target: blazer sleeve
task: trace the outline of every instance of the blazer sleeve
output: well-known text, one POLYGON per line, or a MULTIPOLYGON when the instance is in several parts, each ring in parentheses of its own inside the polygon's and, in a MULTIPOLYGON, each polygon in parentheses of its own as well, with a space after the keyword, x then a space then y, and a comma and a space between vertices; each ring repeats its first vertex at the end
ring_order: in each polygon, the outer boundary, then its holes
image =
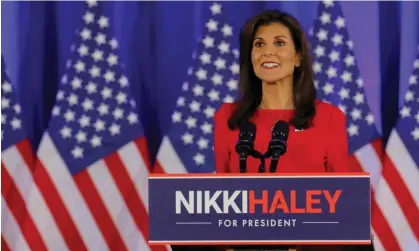
POLYGON ((228 138, 228 134, 229 130, 228 125, 228 108, 226 104, 223 104, 219 109, 214 116, 214 151, 215 157, 216 173, 224 173, 229 172, 229 159, 230 155, 228 145, 229 145, 228 138))
POLYGON ((328 129, 326 132, 327 142, 328 140, 327 153, 327 161, 326 166, 328 172, 351 172, 350 168, 348 150, 348 139, 346 125, 346 117, 344 113, 339 109, 335 108, 332 113, 328 129))

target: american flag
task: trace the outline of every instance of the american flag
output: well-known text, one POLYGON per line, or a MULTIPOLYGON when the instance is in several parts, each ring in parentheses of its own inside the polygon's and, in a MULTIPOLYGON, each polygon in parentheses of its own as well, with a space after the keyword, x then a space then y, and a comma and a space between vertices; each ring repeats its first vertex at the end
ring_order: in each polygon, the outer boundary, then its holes
POLYGON ((388 219, 389 229, 393 233, 395 240, 389 247, 385 246, 386 249, 391 250, 401 249, 402 250, 419 250, 419 144, 419 45, 418 47, 418 53, 413 66, 413 72, 409 79, 409 85, 404 98, 404 103, 399 112, 399 116, 397 124, 390 134, 389 141, 386 147, 386 155, 384 159, 382 175, 379 186, 376 192, 377 199, 382 201, 387 210, 383 211, 388 219))
POLYGON ((154 172, 177 173, 204 173, 215 172, 215 162, 213 148, 213 131, 214 125, 213 116, 217 109, 224 103, 233 102, 237 94, 237 81, 239 72, 238 51, 232 48, 232 40, 233 32, 232 28, 223 18, 222 5, 218 3, 213 3, 210 8, 210 17, 206 24, 206 30, 193 58, 193 65, 189 68, 187 80, 183 83, 181 95, 178 97, 176 107, 172 115, 172 124, 169 133, 164 137, 157 156, 156 166, 154 172))
MULTIPOLYGON (((349 38, 345 20, 339 2, 326 1, 319 4, 318 14, 312 32, 312 46, 314 57, 315 82, 319 98, 339 107, 347 116, 347 130, 349 141, 350 161, 354 171, 365 171, 371 174, 372 198, 371 204, 372 216, 372 224, 375 250, 418 250, 412 248, 412 239, 406 239, 397 227, 404 218, 403 213, 404 202, 381 192, 384 186, 386 192, 393 192, 404 198, 403 193, 409 191, 399 189, 405 183, 402 179, 395 181, 391 175, 385 175, 383 164, 384 153, 381 138, 374 124, 374 118, 369 107, 363 87, 363 82, 358 69, 353 49, 353 43, 349 38)), ((418 219, 417 209, 410 211, 411 215, 416 215, 418 219)))
MULTIPOLYGON (((28 191, 25 200, 29 211, 33 216, 37 230, 40 236, 38 245, 32 250, 142 250, 166 250, 165 247, 150 247, 147 242, 148 236, 148 186, 147 182, 150 165, 148 160, 147 145, 129 88, 129 82, 123 73, 118 54, 118 41, 113 37, 109 18, 101 13, 101 2, 89 1, 82 19, 82 27, 76 31, 76 37, 71 49, 72 53, 60 83, 48 128, 44 133, 37 154, 36 166, 33 175, 36 184, 28 191)), ((14 250, 30 250, 22 243, 18 243, 14 250)))
POLYGON ((43 244, 38 231, 35 226, 36 220, 36 215, 27 208, 25 204, 29 190, 33 181, 32 174, 34 170, 34 156, 33 149, 24 128, 21 113, 21 108, 11 82, 5 70, 5 63, 2 56, 1 88, 2 89, 1 102, 1 148, 2 152, 1 165, 1 190, 2 194, 1 209, 1 225, 2 231, 1 246, 2 250, 34 250, 38 247, 42 251, 43 244), (22 247, 18 249, 16 247, 22 247))

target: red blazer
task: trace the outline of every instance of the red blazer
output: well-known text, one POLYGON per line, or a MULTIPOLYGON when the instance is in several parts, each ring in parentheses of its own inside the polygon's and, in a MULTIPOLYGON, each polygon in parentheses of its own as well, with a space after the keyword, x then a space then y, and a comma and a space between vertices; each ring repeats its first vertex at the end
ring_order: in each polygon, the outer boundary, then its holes
MULTIPOLYGON (((301 131, 297 130, 292 126, 290 126, 289 135, 287 143, 287 151, 284 155, 280 157, 277 168, 277 172, 290 172, 294 173, 299 172, 351 172, 348 162, 348 141, 346 127, 346 118, 344 113, 338 108, 329 104, 317 100, 315 104, 316 113, 313 119, 313 127, 301 131)), ((228 127, 228 120, 234 109, 234 104, 223 104, 215 114, 214 137, 214 147, 217 173, 239 173, 239 157, 235 150, 235 146, 238 139, 239 129, 231 130, 228 127)), ((271 138, 272 128, 276 119, 282 115, 281 120, 289 121, 294 113, 294 110, 276 110, 258 109, 251 121, 255 123, 257 129, 254 145, 255 149, 260 152, 265 153, 271 138)), ((347 250, 348 247, 332 246, 302 246, 297 250, 322 250, 326 251, 347 250)), ((257 173, 260 161, 251 157, 247 158, 247 173, 257 173)), ((269 172, 270 158, 265 161, 266 172, 269 172)))
MULTIPOLYGON (((327 103, 316 101, 315 107, 316 111, 311 128, 303 130, 297 130, 290 125, 289 135, 287 143, 287 151, 284 155, 280 157, 277 168, 277 172, 351 172, 348 162, 348 141, 346 127, 346 118, 344 113, 338 108, 327 103)), ((239 157, 235 150, 235 146, 238 139, 239 129, 231 130, 228 127, 228 120, 234 109, 234 104, 223 104, 216 113, 214 117, 214 148, 217 173, 235 173, 239 172, 239 157)), ((289 121, 294 113, 294 110, 276 110, 258 109, 255 114, 250 120, 256 124, 256 136, 254 144, 254 148, 260 152, 266 153, 272 132, 271 129, 276 119, 282 115, 281 120, 289 121)), ((249 157, 247 160, 247 173, 257 173, 260 162, 260 160, 249 157)), ((266 172, 269 172, 270 158, 265 161, 266 172)))

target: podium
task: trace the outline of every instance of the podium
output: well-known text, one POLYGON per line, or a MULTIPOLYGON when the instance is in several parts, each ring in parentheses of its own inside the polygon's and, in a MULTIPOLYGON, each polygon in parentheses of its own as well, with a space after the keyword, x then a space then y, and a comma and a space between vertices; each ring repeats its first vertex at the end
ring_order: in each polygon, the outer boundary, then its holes
POLYGON ((218 246, 236 247, 240 246, 307 245, 371 245, 370 177, 368 173, 288 173, 266 174, 232 174, 149 174, 149 245, 218 246))

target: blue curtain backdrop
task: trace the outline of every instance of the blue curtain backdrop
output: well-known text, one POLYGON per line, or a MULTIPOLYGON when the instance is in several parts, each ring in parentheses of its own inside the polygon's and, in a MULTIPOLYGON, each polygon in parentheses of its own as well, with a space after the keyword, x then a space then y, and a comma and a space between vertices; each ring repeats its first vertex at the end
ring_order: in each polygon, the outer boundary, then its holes
MULTIPOLYGON (((163 135, 168 131, 171 121, 171 114, 191 61, 191 56, 204 29, 211 2, 103 2, 121 49, 121 59, 131 83, 132 90, 139 104, 138 108, 149 144, 153 161, 163 135)), ((39 143, 40 137, 47 125, 55 98, 57 86, 63 73, 75 30, 81 22, 81 18, 84 12, 84 2, 2 2, 2 53, 5 59, 9 76, 17 88, 24 115, 24 122, 35 148, 39 143)), ((375 116, 378 129, 386 139, 397 116, 398 106, 402 103, 419 40, 419 2, 341 2, 350 37, 353 42, 360 73, 364 80, 369 103, 375 116)), ((289 12, 296 16, 308 32, 317 14, 318 2, 223 2, 223 11, 233 29, 235 40, 234 46, 238 48, 238 31, 244 21, 251 16, 265 9, 275 8, 289 12)))

